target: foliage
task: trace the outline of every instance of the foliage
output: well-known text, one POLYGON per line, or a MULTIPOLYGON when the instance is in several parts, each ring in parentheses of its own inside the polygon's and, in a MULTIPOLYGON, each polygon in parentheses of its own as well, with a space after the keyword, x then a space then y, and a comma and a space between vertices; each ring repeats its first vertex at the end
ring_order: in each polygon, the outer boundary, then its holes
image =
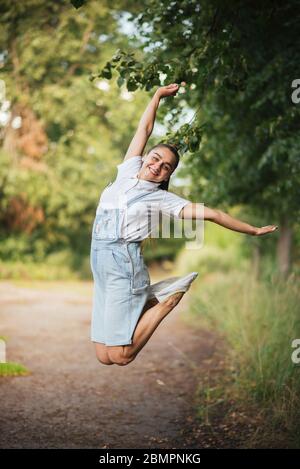
MULTIPOLYGON (((74 253, 73 266, 82 269, 89 251, 92 224, 101 191, 116 174, 116 165, 121 162, 144 107, 146 92, 140 92, 137 96, 120 89, 114 81, 96 80, 92 83, 88 80, 89 73, 105 62, 116 46, 124 47, 128 42, 127 37, 118 30, 118 19, 113 8, 106 2, 93 1, 76 11, 67 0, 46 5, 40 0, 28 0, 20 3, 2 2, 0 23, 1 63, 1 78, 5 84, 6 98, 10 103, 10 120, 1 132, 2 141, 0 173, 0 255, 2 260, 33 262, 41 262, 53 253, 68 249, 74 253), (14 122, 22 115, 22 126, 15 128, 14 122), (32 132, 33 124, 42 123, 36 133, 32 132), (80 254, 82 261, 77 260, 80 254)), ((121 8, 117 2, 114 8, 121 8)))
MULTIPOLYGON (((219 0, 199 2, 190 0, 182 1, 146 0, 142 12, 131 9, 131 21, 136 25, 143 40, 142 48, 150 48, 141 61, 136 59, 133 53, 118 49, 100 72, 100 76, 110 77, 115 68, 120 83, 126 81, 128 87, 149 89, 158 84, 163 73, 165 83, 186 81, 190 88, 184 97, 187 106, 202 108, 192 126, 187 125, 177 132, 173 132, 174 142, 179 137, 181 150, 188 150, 185 175, 189 176, 193 187, 192 196, 204 198, 207 203, 229 206, 234 202, 251 206, 259 216, 280 217, 289 210, 290 216, 299 216, 299 132, 299 107, 291 102, 291 85, 297 71, 300 58, 297 43, 299 20, 296 1, 283 2, 223 2, 219 0)), ((168 124, 170 132, 179 117, 179 108, 168 124)), ((174 105, 170 101, 169 110, 174 105)))
POLYGON ((88 255, 90 231, 99 194, 115 173, 115 167, 125 153, 145 104, 153 89, 165 83, 186 81, 186 92, 167 99, 158 111, 158 119, 166 125, 167 133, 161 140, 176 144, 185 160, 177 174, 184 178, 188 187, 185 197, 225 208, 238 204, 250 215, 249 222, 253 224, 280 224, 279 219, 287 214, 292 225, 299 217, 299 106, 291 102, 291 84, 299 65, 297 2, 234 2, 183 0, 145 0, 139 3, 119 0, 111 4, 107 1, 62 1, 46 4, 41 0, 29 0, 17 3, 4 0, 0 8, 0 75, 6 86, 6 98, 10 103, 11 121, 1 131, 2 144, 0 174, 0 252, 3 259, 23 253, 36 260, 67 247, 74 252, 88 255), (130 13, 130 21, 136 28, 136 33, 127 36, 119 30, 119 20, 126 11, 130 13), (185 109, 195 109, 194 117, 187 123, 180 125, 182 114, 185 109), (20 115, 23 120, 22 128, 15 128, 12 124, 20 115))
POLYGON ((25 376, 29 374, 29 372, 26 367, 23 366, 17 363, 9 362, 7 363, 0 363, 0 377, 15 376, 25 376))
POLYGON ((292 275, 287 283, 275 275, 268 281, 256 281, 250 271, 236 273, 232 271, 225 274, 220 273, 214 277, 214 281, 204 282, 205 286, 194 296, 191 313, 197 320, 219 332, 226 342, 228 356, 225 360, 230 363, 231 373, 231 383, 220 384, 219 391, 223 397, 227 396, 228 400, 234 396, 244 402, 252 401, 259 405, 266 423, 275 429, 279 427, 292 437, 299 431, 299 389, 300 385, 298 365, 294 364, 291 359, 293 349, 291 345, 293 339, 299 337, 300 327, 298 310, 299 298, 299 279, 292 275), (226 390, 220 389, 224 385, 226 390))

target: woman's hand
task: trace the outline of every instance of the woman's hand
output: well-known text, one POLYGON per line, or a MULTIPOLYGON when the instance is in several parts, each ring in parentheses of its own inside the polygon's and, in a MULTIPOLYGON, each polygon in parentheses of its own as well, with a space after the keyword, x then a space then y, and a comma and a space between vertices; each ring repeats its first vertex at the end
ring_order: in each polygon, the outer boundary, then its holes
MULTIPOLYGON (((178 91, 180 87, 178 84, 174 83, 172 84, 158 88, 156 92, 159 98, 162 98, 170 96, 175 96, 178 91)), ((185 86, 186 83, 185 82, 181 82, 181 86, 185 86)))
POLYGON ((278 226, 272 225, 268 225, 260 228, 256 228, 256 230, 254 234, 254 236, 260 236, 268 233, 273 232, 278 228, 278 226))

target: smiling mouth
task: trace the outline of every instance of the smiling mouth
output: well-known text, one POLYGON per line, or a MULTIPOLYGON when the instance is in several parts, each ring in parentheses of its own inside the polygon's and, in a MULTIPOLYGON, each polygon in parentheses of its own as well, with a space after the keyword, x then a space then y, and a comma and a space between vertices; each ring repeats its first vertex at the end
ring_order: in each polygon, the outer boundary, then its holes
POLYGON ((156 176, 159 174, 155 172, 154 173, 154 169, 153 171, 151 167, 148 167, 151 173, 156 176))

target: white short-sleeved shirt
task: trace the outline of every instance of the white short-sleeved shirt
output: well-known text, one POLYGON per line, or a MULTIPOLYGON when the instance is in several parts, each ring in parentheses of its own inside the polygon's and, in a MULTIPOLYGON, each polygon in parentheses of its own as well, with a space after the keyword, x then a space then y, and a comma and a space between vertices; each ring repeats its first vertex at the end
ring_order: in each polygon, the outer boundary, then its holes
POLYGON ((118 171, 116 179, 107 186, 101 194, 97 210, 97 214, 100 208, 125 208, 125 212, 120 221, 120 227, 121 237, 129 241, 139 241, 147 238, 159 223, 159 211, 164 215, 171 216, 177 218, 182 208, 186 205, 191 202, 171 192, 162 189, 158 187, 161 182, 153 182, 138 178, 137 175, 143 163, 142 156, 133 156, 117 165, 118 171), (127 203, 139 194, 147 194, 146 198, 136 202, 131 206, 127 207, 127 203))

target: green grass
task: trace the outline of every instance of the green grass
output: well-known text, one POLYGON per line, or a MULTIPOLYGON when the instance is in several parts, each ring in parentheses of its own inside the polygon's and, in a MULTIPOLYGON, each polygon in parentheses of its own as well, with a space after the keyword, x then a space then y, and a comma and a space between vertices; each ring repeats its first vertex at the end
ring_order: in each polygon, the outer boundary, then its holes
POLYGON ((74 264, 72 264, 72 260, 61 255, 51 255, 44 261, 39 263, 27 260, 23 261, 0 261, 0 280, 36 280, 48 281, 63 280, 92 280, 92 275, 90 265, 90 260, 88 256, 82 259, 81 265, 75 265, 77 261, 74 258, 74 264))
MULTIPOLYGON (((0 377, 15 376, 24 376, 29 374, 30 373, 28 369, 22 365, 12 362, 8 362, 2 363, 1 361, 0 366, 0 377)), ((3 336, 0 336, 0 340, 4 342, 7 342, 7 338, 3 336)))
MULTIPOLYGON (((300 279, 292 276, 288 282, 275 277, 270 281, 258 281, 248 272, 237 272, 233 271, 216 275, 213 281, 203 284, 193 295, 191 310, 193 317, 205 326, 218 331, 227 343, 227 361, 233 369, 231 376, 232 393, 242 399, 250 399, 258 404, 265 414, 268 424, 275 429, 278 425, 290 435, 299 435, 300 429, 299 423, 300 366, 293 363, 291 359, 292 348, 291 343, 293 339, 300 338, 300 319, 299 315, 300 295, 300 279)), ((228 390, 223 390, 222 395, 226 395, 228 390)))
POLYGON ((252 414, 255 407, 260 416, 262 424, 252 444, 257 444, 262 437, 271 445, 276 432, 280 430, 291 446, 300 448, 300 366, 293 363, 291 359, 293 339, 300 338, 300 284, 299 267, 295 266, 293 274, 285 281, 277 274, 275 261, 269 254, 262 259, 258 278, 254 277, 251 267, 251 260, 247 256, 243 236, 214 225, 208 225, 205 232, 205 243, 203 248, 195 251, 183 250, 178 257, 176 265, 176 273, 181 274, 194 270, 200 273, 192 287, 189 314, 184 314, 183 319, 195 326, 213 331, 218 339, 217 348, 223 351, 221 370, 205 378, 199 376, 199 401, 203 407, 198 409, 198 414, 202 421, 209 422, 209 415, 220 414, 220 407, 231 409, 233 398, 238 406, 245 405, 252 414))
POLYGON ((29 374, 30 373, 28 369, 20 364, 11 362, 6 362, 8 363, 0 363, 0 377, 17 376, 24 376, 29 374))

